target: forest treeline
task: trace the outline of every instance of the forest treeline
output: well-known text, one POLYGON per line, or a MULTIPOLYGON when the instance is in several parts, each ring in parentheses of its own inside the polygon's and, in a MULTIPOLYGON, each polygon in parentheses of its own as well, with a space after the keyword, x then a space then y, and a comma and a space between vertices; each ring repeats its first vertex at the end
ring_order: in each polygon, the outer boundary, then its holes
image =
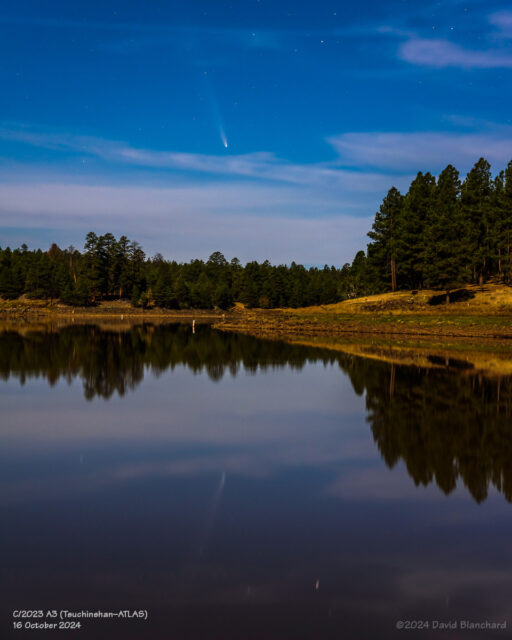
POLYGON ((481 284, 492 278, 510 284, 512 280, 512 160, 506 169, 493 176, 488 162, 481 157, 462 182, 456 168, 449 164, 436 179, 432 174, 419 172, 404 195, 393 186, 385 196, 368 235, 370 240, 366 251, 359 251, 351 264, 338 268, 331 266, 307 268, 294 262, 289 265, 275 265, 253 261, 243 265, 236 257, 228 262, 221 252, 214 252, 207 261, 195 259, 185 263, 164 259, 160 253, 148 259, 140 246, 123 235, 118 240, 111 234, 98 235, 92 232, 87 235, 83 251, 70 247, 63 250, 54 243, 48 251, 0 248, 0 297, 15 298, 23 294, 33 298, 58 299, 67 304, 82 306, 96 303, 102 300, 127 299, 135 306, 177 309, 217 307, 225 310, 239 301, 250 307, 297 307, 338 302, 345 299, 389 291, 427 288, 448 291, 471 283, 481 284))
POLYGON ((471 283, 481 284, 495 277, 510 284, 512 276, 512 160, 506 168, 493 178, 490 164, 481 157, 462 182, 455 167, 448 165, 437 178, 429 173, 419 172, 411 184, 407 193, 403 195, 394 187, 390 189, 376 214, 372 228, 368 234, 371 240, 366 253, 360 251, 351 267, 355 277, 359 274, 359 281, 355 284, 358 291, 413 289, 425 288, 448 290, 471 283))
POLYGON ((25 245, 13 251, 8 248, 0 251, 0 296, 12 299, 24 294, 31 298, 58 299, 67 304, 82 306, 96 303, 102 300, 127 299, 135 306, 177 309, 218 307, 225 310, 238 300, 250 307, 297 307, 338 301, 343 270, 327 266, 321 269, 314 267, 308 269, 292 262, 290 266, 251 262, 243 266, 237 257, 228 262, 221 252, 214 252, 207 261, 196 259, 186 263, 166 260, 159 254, 148 260, 139 244, 123 236, 118 240, 110 233, 99 236, 92 232, 87 235, 83 253, 74 248, 62 249, 55 244, 47 251, 29 251, 25 245))

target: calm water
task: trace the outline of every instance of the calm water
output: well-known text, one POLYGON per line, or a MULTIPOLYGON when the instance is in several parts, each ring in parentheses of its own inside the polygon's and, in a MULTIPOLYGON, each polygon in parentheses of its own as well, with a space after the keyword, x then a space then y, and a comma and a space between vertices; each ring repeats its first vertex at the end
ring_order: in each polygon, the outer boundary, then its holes
POLYGON ((149 620, 82 620, 82 630, 58 632, 59 638, 382 638, 411 636, 460 638, 507 637, 512 626, 512 379, 489 379, 457 366, 435 369, 404 368, 322 350, 216 332, 207 327, 145 325, 120 332, 76 325, 53 332, 0 333, 0 426, 2 618, 8 637, 51 637, 53 632, 12 631, 12 609, 148 610, 149 620), (508 622, 508 631, 396 631, 397 620, 508 622))

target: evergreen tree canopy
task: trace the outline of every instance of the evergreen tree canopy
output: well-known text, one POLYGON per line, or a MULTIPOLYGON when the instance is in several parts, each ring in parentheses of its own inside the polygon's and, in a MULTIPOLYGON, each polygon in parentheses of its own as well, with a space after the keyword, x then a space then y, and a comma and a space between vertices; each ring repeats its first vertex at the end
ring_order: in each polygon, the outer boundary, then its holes
POLYGON ((368 255, 370 266, 373 270, 375 280, 384 286, 390 282, 392 291, 396 291, 397 283, 396 261, 397 257, 399 224, 402 217, 403 197, 396 188, 392 187, 388 192, 375 216, 372 229, 368 234, 372 241, 368 247, 368 255))

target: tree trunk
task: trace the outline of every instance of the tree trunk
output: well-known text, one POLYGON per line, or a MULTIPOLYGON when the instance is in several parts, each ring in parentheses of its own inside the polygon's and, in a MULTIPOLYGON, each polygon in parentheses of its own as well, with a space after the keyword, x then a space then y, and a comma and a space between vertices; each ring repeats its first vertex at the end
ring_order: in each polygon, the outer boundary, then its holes
POLYGON ((511 247, 509 239, 508 238, 507 247, 507 269, 506 280, 508 284, 510 277, 510 261, 511 247))
POLYGON ((70 256, 70 263, 69 261, 70 270, 72 271, 73 275, 74 282, 76 285, 77 279, 76 270, 74 269, 73 260, 72 256, 70 256))
POLYGON ((449 289, 446 293, 446 297, 445 300, 447 305, 450 304, 450 292, 449 289))
POLYGON ((395 292, 397 287, 396 276, 396 264, 395 259, 393 256, 391 259, 391 277, 392 291, 395 292))

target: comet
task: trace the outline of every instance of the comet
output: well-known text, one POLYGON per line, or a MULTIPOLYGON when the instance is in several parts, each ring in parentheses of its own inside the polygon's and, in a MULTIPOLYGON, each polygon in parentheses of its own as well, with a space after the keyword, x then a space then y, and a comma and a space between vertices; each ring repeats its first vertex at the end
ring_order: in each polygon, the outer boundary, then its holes
POLYGON ((214 122, 218 129, 221 142, 225 149, 228 149, 228 143, 217 99, 215 93, 212 80, 207 70, 203 74, 204 84, 206 96, 208 97, 211 107, 212 114, 214 122))
POLYGON ((223 144, 226 149, 228 148, 228 144, 225 132, 222 126, 223 125, 220 125, 219 130, 221 140, 223 144))

